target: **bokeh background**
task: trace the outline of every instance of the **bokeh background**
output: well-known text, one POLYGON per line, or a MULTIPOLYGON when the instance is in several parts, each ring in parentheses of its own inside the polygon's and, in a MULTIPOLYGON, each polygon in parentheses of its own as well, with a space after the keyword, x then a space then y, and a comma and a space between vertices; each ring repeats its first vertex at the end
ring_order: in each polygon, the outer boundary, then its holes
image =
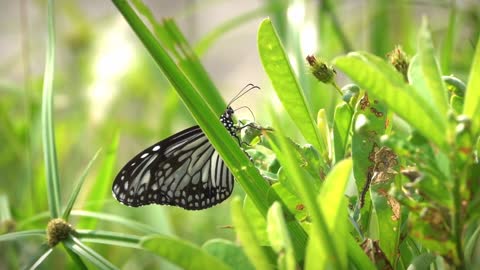
MULTIPOLYGON (((428 19, 443 72, 465 80, 480 30, 480 2, 476 0, 429 0, 295 1, 229 1, 225 0, 191 1, 150 0, 145 2, 158 20, 168 17, 176 21, 192 46, 196 49, 207 71, 227 101, 249 82, 260 86, 260 91, 250 93, 235 103, 234 107, 249 106, 255 114, 256 121, 264 126, 269 124, 269 108, 273 107, 278 117, 288 125, 289 119, 274 96, 257 52, 256 33, 259 24, 266 16, 272 19, 287 50, 299 80, 315 112, 324 107, 332 118, 333 107, 340 99, 331 87, 320 84, 310 76, 304 59, 309 53, 327 61, 348 51, 365 50, 383 57, 398 44, 410 55, 415 54, 417 30, 423 16, 428 19)), ((171 87, 111 1, 56 1, 56 58, 54 92, 55 103, 54 118, 63 203, 66 201, 83 169, 98 149, 103 150, 88 176, 75 209, 80 210, 86 205, 94 203, 86 200, 94 181, 113 181, 114 175, 101 179, 99 166, 113 140, 119 140, 114 167, 114 174, 132 157, 144 148, 182 129, 195 124, 171 87)), ((46 1, 34 0, 0 1, 0 180, 1 232, 13 230, 31 218, 48 212, 40 127, 40 110, 47 35, 46 18, 46 1)), ((109 192, 103 197, 101 213, 118 215, 147 224, 158 232, 177 236, 200 245, 212 238, 234 239, 234 233, 230 226, 229 202, 204 211, 187 211, 173 207, 153 206, 129 208, 116 202, 109 192)), ((126 269, 156 265, 170 266, 145 253, 129 249, 98 246, 97 250, 114 263, 126 269)), ((16 243, 5 254, 6 244, 0 242, 0 258, 21 262, 35 252, 34 247, 43 240, 39 239, 16 243)), ((69 258, 57 249, 44 267, 64 266, 69 258)), ((122 232, 128 230, 123 227, 99 222, 98 227, 122 232)), ((239 117, 253 120, 249 110, 239 110, 239 117)), ((289 136, 298 136, 294 129, 282 131, 289 136)), ((340 73, 337 81, 341 85, 348 83, 340 73)), ((241 188, 236 186, 235 194, 243 195, 241 188)))

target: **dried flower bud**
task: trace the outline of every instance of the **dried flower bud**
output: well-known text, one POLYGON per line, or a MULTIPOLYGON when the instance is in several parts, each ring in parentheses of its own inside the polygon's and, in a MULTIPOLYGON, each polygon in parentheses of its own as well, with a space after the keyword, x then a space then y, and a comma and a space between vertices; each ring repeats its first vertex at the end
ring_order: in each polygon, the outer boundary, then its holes
POLYGON ((305 58, 310 66, 310 70, 313 75, 321 82, 328 84, 333 83, 336 73, 332 66, 329 65, 322 61, 317 61, 317 60, 314 55, 310 55, 305 58))
POLYGON ((391 52, 387 54, 389 61, 395 68, 395 69, 403 75, 405 81, 408 82, 408 76, 407 76, 409 64, 409 60, 406 54, 402 49, 401 46, 396 46, 394 50, 391 52))
POLYGON ((72 226, 67 222, 62 219, 58 218, 56 219, 50 220, 47 226, 47 241, 50 247, 52 247, 56 245, 60 242, 66 239, 67 239, 68 236, 73 230, 72 226))

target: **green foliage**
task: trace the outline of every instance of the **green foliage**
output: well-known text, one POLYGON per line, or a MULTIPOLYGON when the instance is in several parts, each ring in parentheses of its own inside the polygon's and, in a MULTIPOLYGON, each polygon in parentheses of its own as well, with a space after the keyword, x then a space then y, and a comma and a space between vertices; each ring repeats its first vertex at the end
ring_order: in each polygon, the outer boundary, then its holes
MULTIPOLYGON (((0 119, 6 123, 0 130, 7 154, 0 156, 0 168, 10 168, 26 149, 25 173, 5 169, 5 179, 26 179, 0 189, 0 268, 49 268, 56 267, 90 269, 145 268, 224 269, 474 269, 480 266, 479 164, 480 135, 480 38, 473 53, 457 59, 454 51, 461 12, 452 1, 447 31, 439 59, 435 33, 430 32, 426 17, 418 29, 416 43, 412 39, 413 28, 404 16, 393 23, 388 5, 383 1, 370 1, 376 23, 369 36, 371 52, 353 50, 361 46, 349 40, 348 33, 335 14, 334 1, 322 1, 318 28, 322 59, 333 56, 344 50, 349 52, 335 57, 331 64, 300 53, 300 27, 283 16, 294 7, 289 1, 267 1, 256 9, 230 19, 205 36, 196 47, 191 46, 174 19, 157 20, 153 11, 140 0, 113 0, 114 5, 173 88, 162 97, 164 107, 153 106, 168 127, 152 134, 167 132, 174 120, 171 116, 181 100, 233 173, 240 193, 209 216, 203 212, 189 213, 192 221, 181 211, 157 212, 156 208, 127 210, 113 202, 109 194, 123 140, 117 126, 105 124, 105 130, 93 128, 105 151, 94 154, 82 139, 78 146, 68 140, 87 127, 78 123, 73 131, 55 112, 56 91, 63 75, 55 69, 55 25, 53 0, 47 3, 47 48, 42 93, 32 93, 26 103, 29 115, 26 120, 11 119, 9 110, 14 110, 17 97, 0 101, 0 119), (273 17, 260 22, 257 35, 258 57, 280 103, 266 103, 272 128, 244 129, 242 139, 249 144, 242 150, 217 119, 226 106, 224 100, 195 52, 202 54, 229 31, 255 18, 266 15, 273 17), (170 234, 181 234, 180 230, 194 230, 205 223, 205 237, 186 240, 170 234), (226 226, 213 228, 207 221, 213 216, 226 226), (394 46, 394 35, 409 54, 394 46), (43 152, 43 165, 34 157, 43 152), (307 75, 307 63, 316 65, 307 75), (231 240, 217 238, 223 233, 231 240), (343 75, 353 82, 346 85, 343 75), (447 73, 458 70, 460 76, 447 73)), ((392 1, 399 14, 408 15, 410 6, 401 1, 392 1)), ((2 82, 0 93, 21 91, 2 82)), ((143 72, 133 87, 137 87, 148 74, 143 72)), ((116 100, 116 106, 122 108, 131 102, 116 100)), ((83 43, 77 38, 75 48, 83 43)), ((86 112, 77 108, 77 115, 86 112)), ((134 130, 149 129, 135 126, 134 130)))

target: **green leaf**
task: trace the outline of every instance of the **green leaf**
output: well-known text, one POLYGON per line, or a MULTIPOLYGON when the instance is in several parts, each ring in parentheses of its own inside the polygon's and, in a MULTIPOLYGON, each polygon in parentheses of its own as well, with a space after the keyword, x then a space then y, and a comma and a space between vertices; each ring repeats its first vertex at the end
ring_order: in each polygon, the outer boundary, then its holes
POLYGON ((472 121, 471 129, 474 136, 477 136, 480 126, 480 117, 478 117, 480 114, 480 75, 480 37, 477 43, 475 53, 472 63, 469 76, 469 80, 467 84, 467 89, 464 104, 463 113, 469 117, 472 121))
POLYGON ((446 118, 442 116, 434 109, 419 95, 415 91, 412 87, 404 83, 400 74, 395 71, 392 67, 379 58, 367 53, 360 53, 356 52, 343 56, 337 57, 334 61, 335 65, 350 77, 354 81, 376 99, 385 103, 392 110, 414 127, 423 135, 435 143, 446 152, 448 148, 445 134, 446 126, 446 118))
POLYGON ((430 101, 430 105, 437 110, 441 116, 446 117, 448 108, 447 91, 441 76, 441 72, 438 64, 435 58, 433 44, 430 32, 429 32, 426 19, 424 19, 420 31, 418 43, 418 53, 422 74, 427 86, 427 89, 416 89, 419 91, 427 91, 430 98, 426 101, 430 101))
POLYGON ((154 234, 160 232, 155 228, 136 221, 119 216, 110 214, 92 212, 88 211, 78 210, 73 210, 71 214, 74 216, 87 217, 100 220, 101 221, 108 221, 113 223, 116 225, 122 225, 131 229, 147 234, 154 234))
POLYGON ((68 248, 75 253, 81 257, 85 258, 93 264, 100 269, 119 269, 92 249, 85 245, 77 238, 69 234, 69 237, 63 242, 66 248, 68 248))
POLYGON ((480 237, 480 226, 475 229, 475 230, 471 236, 467 238, 467 241, 465 247, 465 258, 470 267, 477 265, 477 267, 480 263, 480 261, 478 257, 478 252, 480 249, 479 241, 480 237))
POLYGON ((373 208, 375 209, 375 214, 372 222, 376 224, 378 231, 378 238, 380 247, 385 254, 390 263, 393 264, 398 258, 398 254, 401 230, 400 205, 395 199, 386 192, 390 186, 390 182, 383 184, 376 184, 371 186, 371 195, 373 208))
POLYGON ((45 170, 47 185, 47 194, 51 218, 59 217, 60 213, 60 189, 56 151, 53 115, 53 85, 54 75, 55 53, 55 39, 54 4, 54 0, 49 0, 47 3, 47 25, 48 33, 46 59, 43 86, 42 109, 41 117, 42 121, 42 140, 44 151, 45 170))
POLYGON ((266 218, 261 214, 255 206, 251 199, 247 196, 245 196, 243 204, 243 211, 249 219, 249 223, 256 236, 257 241, 260 245, 265 246, 269 245, 269 241, 268 239, 266 218))
POLYGON ((430 269, 430 265, 434 262, 436 257, 434 254, 430 253, 424 253, 414 258, 411 263, 408 267, 407 270, 421 270, 425 269, 426 270, 430 269))
POLYGON ((78 254, 75 253, 63 244, 63 246, 65 250, 68 254, 72 260, 76 265, 79 269, 86 270, 88 270, 88 268, 84 263, 78 254))
POLYGON ((295 270, 296 268, 295 256, 294 252, 285 220, 283 214, 281 206, 277 201, 271 207, 268 213, 267 218, 267 230, 270 242, 273 249, 278 255, 278 268, 288 270, 295 270))
POLYGON ((232 220, 238 237, 241 242, 245 252, 247 256, 252 263, 256 269, 273 269, 273 263, 270 261, 268 256, 260 245, 255 233, 250 223, 248 218, 245 214, 242 208, 241 202, 239 198, 235 197, 231 202, 232 214, 232 220))
POLYGON ((93 164, 97 157, 100 152, 100 148, 92 158, 83 172, 74 189, 68 201, 63 214, 62 217, 64 220, 68 220, 69 216, 74 204, 76 199, 85 180, 88 172, 93 164))
MULTIPOLYGON (((287 139, 282 136, 278 136, 279 146, 272 140, 271 146, 281 164, 289 182, 291 183, 295 190, 298 197, 302 199, 313 221, 311 231, 309 237, 318 241, 318 246, 324 247, 325 253, 324 257, 328 259, 328 263, 341 270, 340 262, 333 258, 339 258, 337 248, 332 238, 331 233, 328 229, 326 223, 326 219, 319 208, 316 199, 317 193, 314 184, 315 179, 302 170, 300 162, 290 153, 295 153, 295 150, 292 145, 287 139)), ((284 130, 281 128, 274 128, 277 130, 284 130)), ((270 136, 268 133, 266 136, 270 136)))
POLYGON ((344 103, 336 106, 334 116, 333 136, 334 148, 334 164, 339 162, 344 158, 346 153, 349 135, 351 122, 352 122, 353 113, 351 109, 348 104, 344 103))
POLYGON ((226 270, 231 268, 214 256, 211 255, 204 250, 188 242, 170 237, 157 235, 159 236, 152 236, 146 237, 141 241, 140 246, 144 249, 153 253, 184 269, 189 269, 193 270, 198 269, 224 269, 226 270))
POLYGON ((46 237, 46 232, 47 231, 38 229, 36 230, 29 230, 17 232, 14 232, 0 235, 0 242, 5 241, 16 241, 21 239, 25 237, 29 237, 36 236, 46 237))
POLYGON ((227 240, 221 239, 213 239, 206 242, 202 247, 203 250, 216 257, 230 267, 235 270, 253 270, 255 269, 248 259, 241 247, 227 240))
POLYGON ((348 236, 346 239, 347 252, 348 256, 349 268, 352 269, 375 269, 375 268, 374 264, 370 260, 362 249, 352 236, 348 236))
MULTIPOLYGON (((348 264, 347 257, 347 247, 345 239, 350 237, 347 225, 348 219, 347 206, 347 202, 344 195, 348 180, 352 170, 352 161, 348 159, 340 162, 331 170, 327 177, 317 198, 317 202, 318 206, 321 210, 324 217, 329 217, 325 221, 332 245, 335 245, 336 256, 331 258, 332 254, 327 250, 328 246, 318 241, 318 239, 312 239, 309 244, 307 251, 306 262, 306 269, 326 269, 332 265, 332 261, 335 260, 336 264, 342 266, 338 269, 346 269, 348 264)), ((313 223, 317 222, 314 218, 313 223)))
POLYGON ((105 244, 113 246, 119 246, 133 248, 139 248, 139 245, 143 237, 128 234, 97 230, 76 230, 76 236, 83 242, 87 242, 105 244))
POLYGON ((42 245, 41 245, 35 256, 32 256, 31 260, 23 267, 21 268, 24 269, 37 269, 44 260, 50 255, 53 250, 48 244, 44 244, 42 245))
POLYGON ((277 95, 282 103, 285 109, 293 120, 306 140, 317 148, 322 155, 328 155, 327 147, 322 140, 317 128, 316 124, 309 105, 292 69, 286 53, 272 24, 270 19, 265 19, 261 24, 258 31, 258 42, 259 52, 263 66, 272 83, 277 95))
MULTIPOLYGON (((100 212, 103 208, 106 196, 111 196, 111 190, 112 180, 116 171, 115 163, 116 163, 119 140, 119 135, 117 131, 107 149, 99 170, 97 176, 93 180, 95 181, 87 181, 83 190, 87 192, 85 202, 88 203, 79 209, 82 209, 93 212, 100 212)), ((85 220, 82 219, 77 227, 87 229, 94 229, 98 220, 95 219, 85 220)))

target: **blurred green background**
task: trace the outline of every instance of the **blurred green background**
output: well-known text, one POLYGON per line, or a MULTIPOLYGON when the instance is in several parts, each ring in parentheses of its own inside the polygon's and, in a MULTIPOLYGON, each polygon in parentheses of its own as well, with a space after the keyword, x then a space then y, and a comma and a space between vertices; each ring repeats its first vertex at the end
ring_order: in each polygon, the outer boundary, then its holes
MULTIPOLYGON (((110 1, 56 1, 56 59, 54 89, 54 116, 63 206, 91 156, 99 149, 103 149, 91 170, 74 209, 82 210, 92 205, 102 205, 99 211, 120 216, 150 225, 156 232, 178 236, 199 245, 212 238, 235 239, 230 227, 229 201, 205 211, 186 211, 175 207, 153 206, 129 208, 115 201, 109 192, 97 196, 101 201, 88 201, 89 194, 97 192, 92 187, 96 181, 106 181, 109 186, 122 165, 144 148, 178 131, 195 124, 188 112, 130 28, 110 1), (114 163, 110 173, 101 170, 109 160, 114 163), (118 149, 111 143, 118 140, 118 149)), ((256 33, 259 23, 266 17, 271 17, 280 35, 314 112, 323 107, 332 118, 332 109, 339 99, 331 86, 322 85, 309 76, 305 58, 310 53, 328 61, 338 55, 357 50, 369 51, 383 57, 398 44, 408 53, 414 53, 417 30, 423 15, 428 18, 443 72, 465 80, 480 30, 480 2, 476 0, 452 1, 383 1, 379 0, 349 1, 187 1, 151 0, 145 2, 158 21, 167 16, 176 21, 192 46, 196 49, 207 71, 227 101, 248 83, 259 85, 263 90, 250 93, 235 103, 233 107, 249 106, 255 114, 256 121, 264 126, 270 124, 268 109, 271 105, 287 127, 291 122, 272 93, 257 52, 256 33)), ((46 223, 47 203, 40 126, 40 110, 47 35, 46 18, 46 1, 0 1, 0 111, 0 195, 2 199, 1 232, 23 229, 46 223), (31 217, 39 217, 39 221, 27 222, 31 217)), ((112 248, 99 245, 96 249, 116 265, 147 267, 159 263, 157 259, 142 252, 124 248, 112 248)), ((35 251, 33 247, 45 240, 39 239, 24 242, 0 256, 12 260, 17 252, 22 255, 15 259, 22 262, 35 251)), ((43 267, 62 266, 68 258, 56 250, 43 267)), ((99 221, 97 227, 123 232, 129 230, 99 221)), ((253 119, 248 110, 239 110, 239 118, 253 119)), ((294 129, 285 131, 287 136, 298 137, 294 129)), ((339 73, 339 85, 348 83, 339 73)), ((0 243, 0 251, 12 243, 0 243)), ((244 194, 238 184, 234 193, 244 194)), ((75 212, 73 221, 78 220, 81 212, 75 212)))

